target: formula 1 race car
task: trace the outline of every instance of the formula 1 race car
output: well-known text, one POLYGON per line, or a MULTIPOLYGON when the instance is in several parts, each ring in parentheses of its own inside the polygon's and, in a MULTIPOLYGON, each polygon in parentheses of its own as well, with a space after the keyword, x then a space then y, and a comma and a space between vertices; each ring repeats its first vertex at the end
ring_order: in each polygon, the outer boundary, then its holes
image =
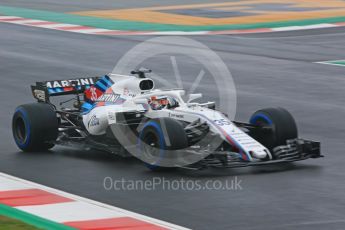
POLYGON ((228 168, 270 164, 284 162, 289 162, 322 157, 320 153, 320 143, 298 138, 296 123, 290 113, 282 108, 273 108, 261 109, 253 114, 249 123, 238 122, 229 120, 226 114, 216 110, 214 102, 200 103, 194 101, 202 96, 201 94, 190 94, 188 100, 183 99, 185 91, 181 89, 165 90, 155 89, 154 81, 145 75, 152 71, 145 69, 140 69, 131 72, 128 76, 116 74, 111 74, 100 77, 38 82, 32 88, 33 96, 37 99, 37 103, 27 104, 17 107, 13 116, 12 126, 14 139, 18 147, 25 152, 47 150, 56 145, 75 146, 79 148, 94 149, 111 152, 125 156, 133 155, 143 160, 148 167, 154 170, 169 167, 178 167, 192 169, 201 169, 211 167, 221 167, 228 168), (57 96, 65 97, 72 94, 73 97, 58 104, 51 102, 57 96), (63 106, 68 102, 72 104, 68 107, 63 106))

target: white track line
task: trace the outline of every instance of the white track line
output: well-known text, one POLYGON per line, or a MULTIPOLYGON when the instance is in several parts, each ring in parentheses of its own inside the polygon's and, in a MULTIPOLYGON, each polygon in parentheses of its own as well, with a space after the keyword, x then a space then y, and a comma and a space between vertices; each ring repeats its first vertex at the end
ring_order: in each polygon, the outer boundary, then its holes
POLYGON ((193 32, 177 31, 168 31, 164 32, 160 31, 162 32, 149 32, 149 35, 201 35, 206 34, 209 32, 207 31, 199 31, 193 32))
MULTIPOLYGON (((344 69, 345 65, 343 64, 330 63, 327 61, 325 62, 314 62, 314 63, 327 65, 338 66, 343 67, 344 69)), ((344 60, 340 60, 338 61, 342 61, 344 60)))
POLYGON ((10 23, 19 24, 23 24, 23 25, 31 23, 40 22, 44 22, 46 21, 31 19, 24 19, 22 20, 13 21, 10 23))
POLYGON ((89 34, 90 33, 94 33, 107 32, 112 30, 103 29, 93 28, 89 29, 84 29, 72 30, 68 30, 72 32, 83 33, 89 34))
POLYGON ((76 27, 80 25, 66 24, 55 23, 57 24, 43 25, 37 26, 40 27, 51 29, 55 29, 59 30, 57 29, 61 28, 76 27))
POLYGON ((276 32, 285 31, 302 30, 316 29, 325 28, 338 27, 338 25, 333 24, 329 24, 325 23, 323 24, 310 25, 304 26, 294 26, 282 27, 272 28, 273 31, 278 31, 276 32))
POLYGON ((5 20, 14 19, 18 19, 22 17, 12 16, 0 16, 0 20, 5 20))

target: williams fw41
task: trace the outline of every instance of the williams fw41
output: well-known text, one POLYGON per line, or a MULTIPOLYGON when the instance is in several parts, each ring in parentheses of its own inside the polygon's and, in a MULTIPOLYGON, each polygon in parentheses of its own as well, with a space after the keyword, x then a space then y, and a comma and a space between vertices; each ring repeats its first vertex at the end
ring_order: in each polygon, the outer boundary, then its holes
POLYGON ((283 108, 269 108, 259 110, 252 115, 248 123, 229 120, 225 114, 216 110, 214 102, 200 103, 194 102, 203 95, 199 94, 186 95, 187 100, 183 100, 185 91, 180 89, 165 90, 155 89, 154 81, 146 76, 151 70, 141 69, 132 72, 127 76, 115 74, 111 74, 101 77, 39 82, 31 86, 33 95, 38 102, 17 107, 13 116, 12 126, 14 139, 20 149, 27 152, 48 150, 56 145, 74 146, 80 148, 106 151, 124 156, 133 155, 143 160, 148 167, 153 170, 169 167, 181 167, 191 169, 202 169, 212 167, 228 168, 271 164, 285 162, 290 162, 322 157, 320 153, 320 143, 299 138, 296 124, 291 114, 283 108), (56 99, 65 97, 64 101, 57 103, 52 103, 56 99))

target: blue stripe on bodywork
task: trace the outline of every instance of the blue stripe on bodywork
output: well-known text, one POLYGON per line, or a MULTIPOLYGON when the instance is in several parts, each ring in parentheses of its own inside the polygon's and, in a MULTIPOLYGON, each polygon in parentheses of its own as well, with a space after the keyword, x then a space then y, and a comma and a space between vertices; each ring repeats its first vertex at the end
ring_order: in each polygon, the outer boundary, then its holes
POLYGON ((50 94, 56 93, 54 89, 50 88, 48 90, 49 95, 50 94))
POLYGON ((57 93, 62 92, 64 92, 63 88, 55 88, 55 90, 57 93))
POLYGON ((104 76, 103 78, 99 80, 100 82, 104 84, 107 88, 111 87, 113 84, 111 80, 110 80, 108 76, 104 76))
POLYGON ((101 90, 103 92, 105 92, 106 91, 108 87, 104 85, 101 81, 97 81, 95 85, 95 86, 101 90))
POLYGON ((83 102, 82 108, 82 112, 85 113, 89 112, 93 107, 93 104, 89 103, 90 102, 85 102, 84 104, 83 102))

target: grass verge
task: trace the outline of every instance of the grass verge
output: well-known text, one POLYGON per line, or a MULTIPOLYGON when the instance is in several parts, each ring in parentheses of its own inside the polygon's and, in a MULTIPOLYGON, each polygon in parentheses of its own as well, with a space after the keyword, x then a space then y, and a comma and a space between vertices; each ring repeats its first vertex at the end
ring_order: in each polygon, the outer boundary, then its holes
POLYGON ((38 230, 39 228, 33 226, 25 223, 16 219, 11 218, 3 216, 0 215, 0 230, 38 230))

